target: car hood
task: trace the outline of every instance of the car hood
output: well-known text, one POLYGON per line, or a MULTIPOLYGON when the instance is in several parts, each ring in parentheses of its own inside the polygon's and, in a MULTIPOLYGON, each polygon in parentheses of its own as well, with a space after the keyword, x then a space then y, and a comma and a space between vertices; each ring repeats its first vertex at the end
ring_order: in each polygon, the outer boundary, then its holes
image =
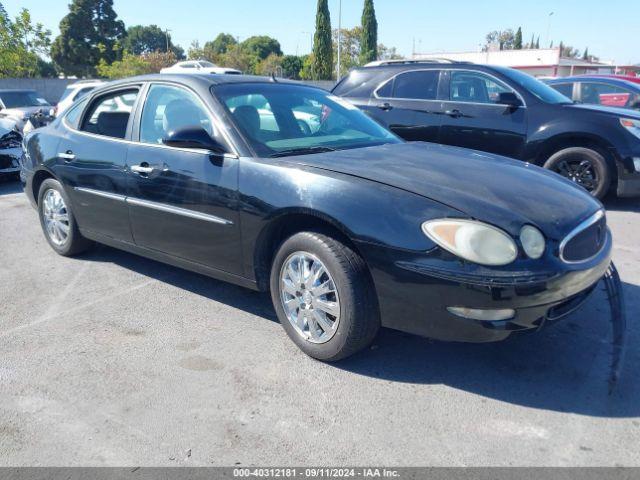
POLYGON ((640 113, 632 109, 626 108, 611 107, 598 105, 588 104, 568 104, 564 107, 571 109, 575 109, 581 111, 585 110, 609 115, 619 117, 631 118, 635 119, 640 120, 640 113))
POLYGON ((549 238, 560 240, 580 222, 601 208, 601 204, 584 190, 556 174, 523 162, 467 149, 420 142, 413 142, 331 152, 304 156, 289 157, 284 161, 354 176, 395 187, 430 199, 449 206, 470 217, 499 226, 516 236, 524 224, 533 224, 542 230, 549 238))

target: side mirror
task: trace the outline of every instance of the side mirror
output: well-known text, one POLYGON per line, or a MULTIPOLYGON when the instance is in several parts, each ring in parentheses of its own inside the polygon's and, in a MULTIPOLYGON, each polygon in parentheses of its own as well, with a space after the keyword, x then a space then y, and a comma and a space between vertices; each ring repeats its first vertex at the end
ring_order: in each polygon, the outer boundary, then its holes
POLYGON ((187 148, 207 150, 217 154, 222 154, 226 153, 226 148, 209 135, 204 128, 197 126, 192 126, 172 131, 161 141, 165 145, 178 148, 187 148))
POLYGON ((512 92, 501 92, 498 97, 498 101, 495 103, 499 104, 506 105, 512 108, 516 108, 522 106, 522 102, 516 94, 512 92))

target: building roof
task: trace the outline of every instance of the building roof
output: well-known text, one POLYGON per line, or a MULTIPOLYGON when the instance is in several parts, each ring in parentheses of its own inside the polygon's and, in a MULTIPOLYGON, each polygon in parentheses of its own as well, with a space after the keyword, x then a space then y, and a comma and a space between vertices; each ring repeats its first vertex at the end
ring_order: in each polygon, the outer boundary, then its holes
POLYGON ((553 48, 551 49, 536 49, 504 50, 473 52, 463 52, 423 54, 416 54, 412 57, 418 60, 422 59, 427 60, 434 58, 446 58, 456 62, 462 62, 466 61, 481 64, 488 64, 512 67, 538 67, 561 66, 604 67, 610 67, 606 64, 591 62, 585 60, 574 58, 561 57, 559 48, 553 48))

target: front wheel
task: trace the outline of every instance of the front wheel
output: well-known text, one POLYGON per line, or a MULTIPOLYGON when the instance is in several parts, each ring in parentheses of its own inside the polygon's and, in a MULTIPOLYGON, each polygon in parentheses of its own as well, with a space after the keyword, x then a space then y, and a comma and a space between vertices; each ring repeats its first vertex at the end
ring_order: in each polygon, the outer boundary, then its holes
POLYGON ((301 232, 285 240, 277 252, 272 265, 270 284, 272 300, 279 319, 287 334, 301 350, 311 357, 324 361, 336 361, 349 356, 367 347, 373 340, 380 326, 377 302, 368 270, 362 258, 346 245, 328 236, 313 232, 301 232))
POLYGON ((609 166, 605 158, 598 152, 589 148, 579 147, 572 147, 561 150, 550 157, 544 165, 544 167, 553 171, 581 186, 596 198, 601 199, 606 195, 611 184, 611 174, 609 166))

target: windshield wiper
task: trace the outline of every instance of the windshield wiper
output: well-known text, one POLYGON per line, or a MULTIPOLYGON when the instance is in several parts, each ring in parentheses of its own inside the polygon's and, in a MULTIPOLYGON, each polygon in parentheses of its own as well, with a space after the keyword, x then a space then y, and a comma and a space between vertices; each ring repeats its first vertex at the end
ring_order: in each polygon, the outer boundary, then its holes
POLYGON ((316 146, 314 147, 294 148, 280 151, 272 154, 268 157, 272 158, 290 156, 302 155, 328 152, 335 151, 335 149, 331 147, 325 146, 316 146))

